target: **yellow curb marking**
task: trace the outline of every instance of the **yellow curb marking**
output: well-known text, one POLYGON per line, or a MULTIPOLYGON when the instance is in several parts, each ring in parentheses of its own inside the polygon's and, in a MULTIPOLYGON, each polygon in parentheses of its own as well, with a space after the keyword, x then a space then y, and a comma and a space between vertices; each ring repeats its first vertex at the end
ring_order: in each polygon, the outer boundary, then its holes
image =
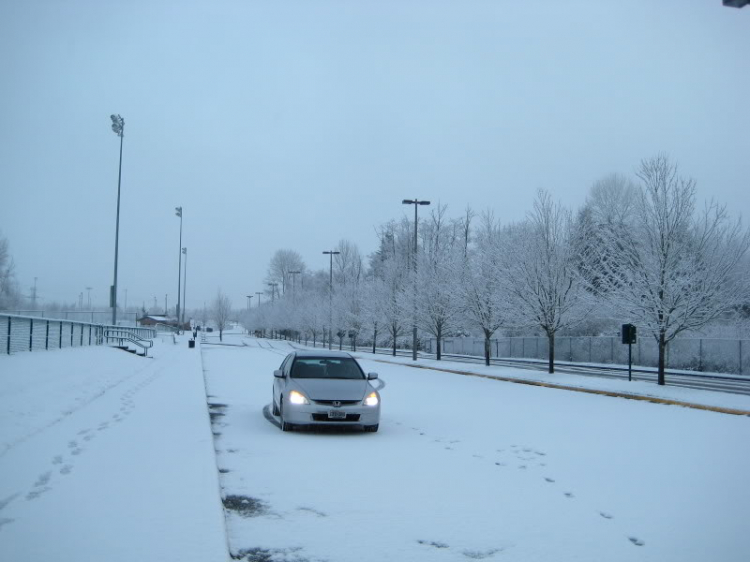
POLYGON ((697 404, 668 399, 623 393, 603 390, 574 387, 558 384, 493 375, 489 375, 422 365, 417 365, 377 359, 369 359, 369 360, 383 363, 399 365, 414 368, 432 370, 466 376, 470 376, 513 383, 577 392, 643 401, 660 404, 670 405, 734 415, 750 416, 750 411, 714 406, 697 404))

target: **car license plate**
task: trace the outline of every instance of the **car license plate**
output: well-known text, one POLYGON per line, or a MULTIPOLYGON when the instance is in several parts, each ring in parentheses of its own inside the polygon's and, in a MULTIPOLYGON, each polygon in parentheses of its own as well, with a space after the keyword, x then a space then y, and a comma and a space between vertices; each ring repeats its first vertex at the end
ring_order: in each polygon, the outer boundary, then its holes
POLYGON ((330 410, 328 413, 328 418, 331 419, 346 419, 346 412, 341 410, 330 410))

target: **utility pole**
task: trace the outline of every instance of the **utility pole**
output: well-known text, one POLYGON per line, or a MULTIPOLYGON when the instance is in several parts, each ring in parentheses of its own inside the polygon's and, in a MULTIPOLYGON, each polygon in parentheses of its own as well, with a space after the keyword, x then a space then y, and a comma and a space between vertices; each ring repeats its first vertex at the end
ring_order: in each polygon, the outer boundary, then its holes
POLYGON ((421 201, 416 198, 412 200, 404 199, 401 204, 414 204, 414 242, 413 261, 414 283, 414 294, 413 317, 413 350, 412 357, 415 362, 417 359, 417 293, 418 289, 417 284, 417 262, 418 240, 417 234, 418 224, 418 217, 417 213, 418 205, 430 205, 430 201, 421 201))
POLYGON ((87 295, 87 305, 90 311, 91 307, 91 300, 90 293, 92 289, 92 287, 86 287, 87 295))
POLYGON ((117 204, 116 227, 115 252, 114 267, 114 280, 110 294, 110 304, 112 307, 112 325, 117 326, 117 288, 118 266, 119 230, 120 200, 121 188, 122 154, 123 149, 124 127, 124 120, 119 114, 110 116, 112 123, 112 129, 120 138, 119 164, 118 179, 117 204))
POLYGON ((182 261, 182 236, 183 210, 181 206, 175 208, 175 212, 176 216, 180 218, 179 250, 178 275, 178 295, 176 309, 176 318, 178 325, 178 335, 180 332, 179 328, 180 318, 180 309, 181 287, 182 261))
POLYGON ((333 349, 332 348, 332 264, 333 256, 340 254, 340 252, 331 250, 321 252, 325 255, 330 255, 329 285, 329 331, 328 338, 329 350, 333 349))

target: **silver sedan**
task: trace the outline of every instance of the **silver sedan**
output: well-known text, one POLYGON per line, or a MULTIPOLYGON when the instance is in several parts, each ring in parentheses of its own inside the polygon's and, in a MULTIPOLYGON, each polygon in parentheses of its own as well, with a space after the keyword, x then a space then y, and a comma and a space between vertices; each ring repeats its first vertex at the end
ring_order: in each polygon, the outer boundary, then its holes
POLYGON ((348 426, 362 426, 366 432, 375 432, 379 429, 381 395, 369 382, 378 378, 377 372, 365 374, 355 359, 349 353, 332 351, 300 351, 289 354, 278 369, 274 371, 273 398, 273 414, 279 417, 282 431, 288 431, 297 426, 325 425, 348 426))

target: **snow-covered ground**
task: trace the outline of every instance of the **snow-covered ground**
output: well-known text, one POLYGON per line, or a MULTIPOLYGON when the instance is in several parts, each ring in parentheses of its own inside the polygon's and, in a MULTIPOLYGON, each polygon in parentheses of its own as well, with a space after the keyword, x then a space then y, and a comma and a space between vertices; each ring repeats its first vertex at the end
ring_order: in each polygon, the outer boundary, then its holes
MULTIPOLYGON (((410 367, 386 357, 358 354, 366 371, 378 371, 384 384, 381 430, 374 434, 338 430, 282 433, 268 411, 273 371, 292 348, 291 344, 227 334, 224 346, 206 345, 190 351, 185 343, 157 342, 150 360, 101 347, 0 356, 0 561, 227 561, 229 551, 248 562, 455 561, 468 560, 555 561, 562 560, 745 561, 750 550, 750 482, 750 417, 498 381, 410 367)), ((554 374, 554 382, 609 388, 615 382, 630 390, 688 402, 750 409, 747 398, 682 389, 655 389, 653 385, 554 374)), ((519 378, 548 376, 521 370, 440 362, 439 367, 519 378)))
MULTIPOLYGON (((315 560, 342 561, 495 559, 500 560, 646 560, 663 561, 746 560, 749 551, 750 489, 746 475, 750 460, 750 418, 630 400, 507 383, 372 361, 370 355, 361 354, 364 369, 379 372, 384 382, 382 426, 378 434, 335 431, 282 433, 262 412, 271 399, 272 373, 292 347, 284 342, 247 339, 248 348, 203 348, 222 486, 232 508, 227 510, 231 551, 250 560, 315 560)), ((683 399, 699 402, 702 392, 679 390, 683 399)))
POLYGON ((226 537, 199 353, 182 341, 176 346, 169 341, 156 343, 148 360, 115 349, 99 347, 78 348, 0 356, 0 558, 3 562, 158 561, 226 561, 226 537))

